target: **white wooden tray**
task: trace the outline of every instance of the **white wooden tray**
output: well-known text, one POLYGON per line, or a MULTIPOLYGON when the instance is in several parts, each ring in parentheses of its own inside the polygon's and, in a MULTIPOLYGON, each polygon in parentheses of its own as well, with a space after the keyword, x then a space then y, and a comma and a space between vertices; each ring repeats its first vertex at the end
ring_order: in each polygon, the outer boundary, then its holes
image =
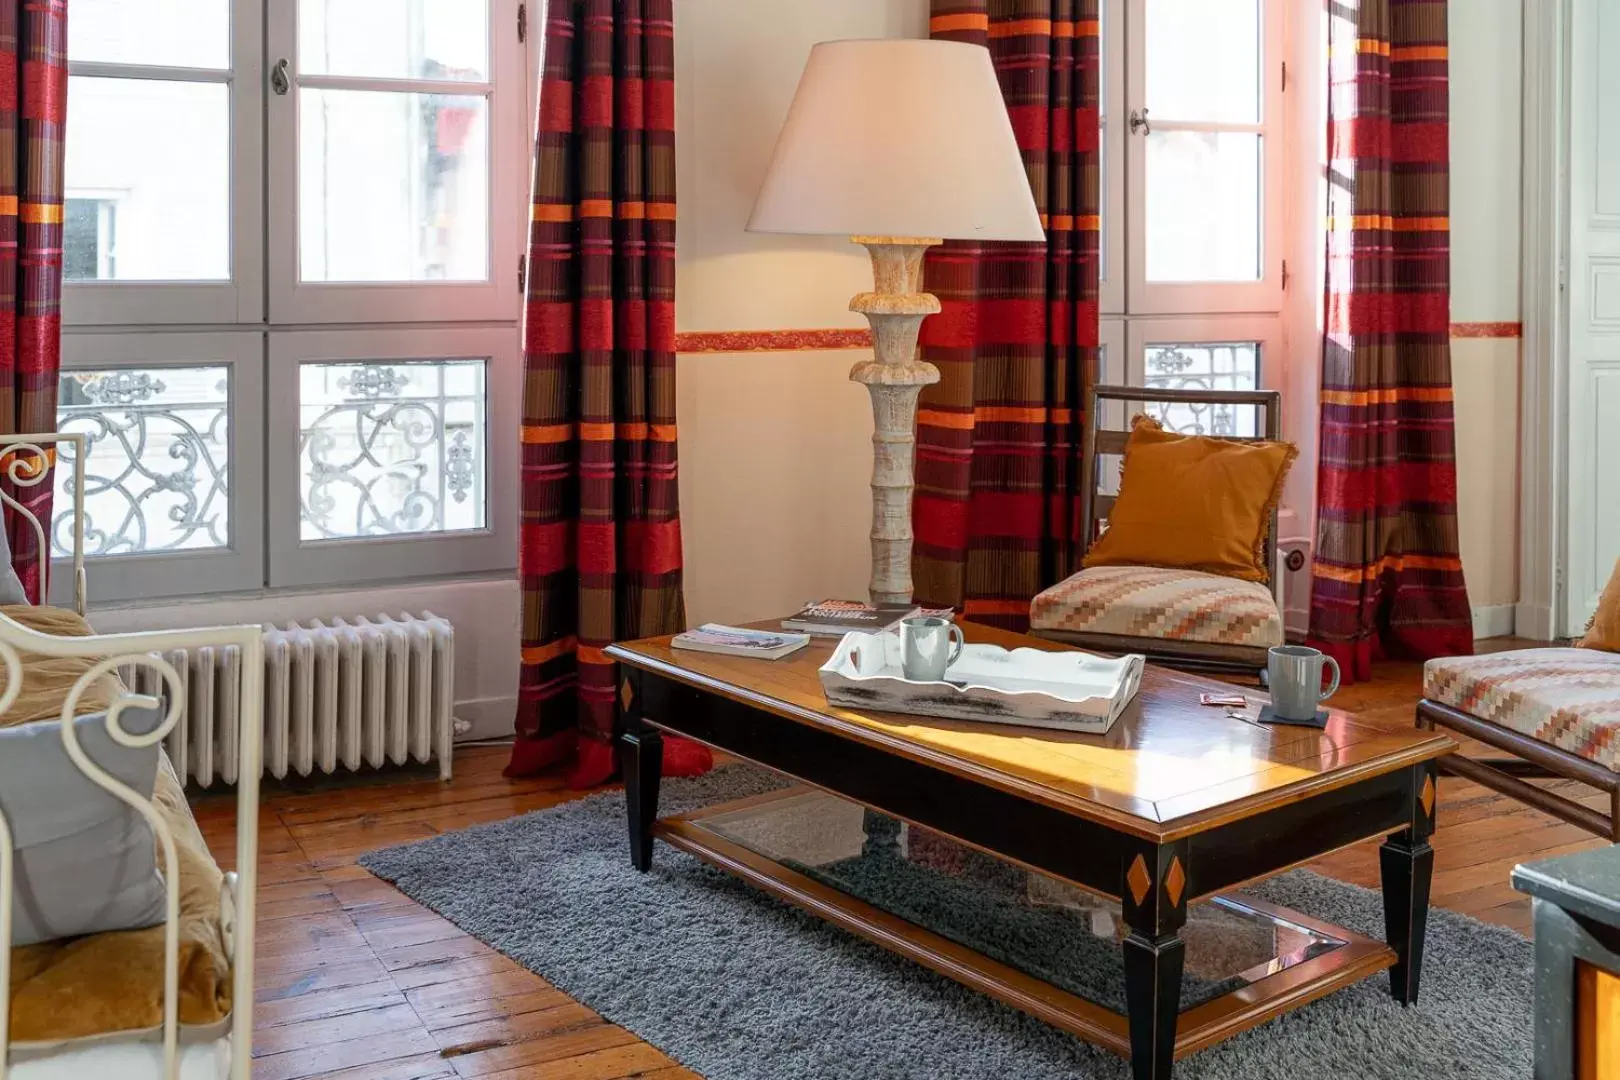
POLYGON ((901 642, 898 634, 848 633, 820 671, 820 678, 830 704, 856 709, 906 713, 1100 734, 1108 730, 1139 690, 1145 659, 1139 653, 1111 659, 1075 651, 1051 652, 1030 648, 1007 650, 996 646, 968 644, 940 682, 913 682, 904 678, 901 665, 901 642))

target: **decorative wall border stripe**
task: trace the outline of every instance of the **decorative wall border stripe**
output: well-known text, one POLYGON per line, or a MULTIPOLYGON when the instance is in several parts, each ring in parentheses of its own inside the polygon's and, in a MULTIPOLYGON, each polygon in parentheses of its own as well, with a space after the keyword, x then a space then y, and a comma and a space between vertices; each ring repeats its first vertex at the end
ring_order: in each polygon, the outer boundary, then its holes
POLYGON ((685 332, 676 334, 676 352, 681 353, 736 353, 868 349, 873 347, 869 329, 828 328, 823 329, 747 330, 737 331, 685 332))
POLYGON ((1522 337, 1522 324, 1518 322, 1460 322, 1451 324, 1451 338, 1456 339, 1516 339, 1522 337))
MULTIPOLYGON (((856 350, 873 348, 870 330, 854 328, 802 329, 681 332, 676 335, 676 351, 681 354, 856 350)), ((1523 334, 1520 322, 1460 322, 1451 324, 1451 338, 1456 339, 1517 339, 1523 334)))

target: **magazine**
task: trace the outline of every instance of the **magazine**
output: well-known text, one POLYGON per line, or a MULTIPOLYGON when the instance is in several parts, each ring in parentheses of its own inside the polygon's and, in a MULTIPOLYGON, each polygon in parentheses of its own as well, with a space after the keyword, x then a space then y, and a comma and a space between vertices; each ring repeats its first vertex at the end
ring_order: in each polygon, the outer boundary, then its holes
POLYGON ((674 636, 671 643, 673 648, 727 655, 746 656, 774 660, 791 654, 805 647, 811 638, 808 634, 762 631, 710 623, 674 636))

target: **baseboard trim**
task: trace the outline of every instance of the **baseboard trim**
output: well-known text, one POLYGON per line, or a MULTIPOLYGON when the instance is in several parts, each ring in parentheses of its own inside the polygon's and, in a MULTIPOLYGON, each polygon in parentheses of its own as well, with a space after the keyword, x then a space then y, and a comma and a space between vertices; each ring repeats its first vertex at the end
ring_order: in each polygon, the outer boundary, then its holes
POLYGON ((1516 604, 1499 604, 1497 605, 1475 606, 1472 611, 1473 630, 1475 639, 1485 639, 1513 635, 1516 631, 1516 604))
POLYGON ((513 695, 461 701, 456 703, 454 709, 457 719, 469 725, 466 731, 457 733, 456 742, 465 742, 505 738, 513 735, 517 698, 513 695))
POLYGON ((1515 604, 1514 632, 1516 636, 1538 641, 1554 641, 1557 637, 1555 630, 1552 605, 1528 603, 1515 604))

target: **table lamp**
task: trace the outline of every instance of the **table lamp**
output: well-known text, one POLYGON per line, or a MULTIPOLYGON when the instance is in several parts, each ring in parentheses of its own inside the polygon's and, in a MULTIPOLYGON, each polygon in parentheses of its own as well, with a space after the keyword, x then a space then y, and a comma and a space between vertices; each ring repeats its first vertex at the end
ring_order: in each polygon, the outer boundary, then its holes
POLYGON ((758 232, 846 235, 869 249, 876 289, 855 295, 849 308, 870 320, 875 355, 854 365, 849 378, 869 388, 875 421, 870 596, 873 604, 910 604, 915 427, 920 388, 940 380, 938 369, 917 357, 921 320, 941 310, 937 297, 920 291, 924 252, 945 239, 1042 242, 1046 237, 989 53, 979 45, 929 40, 854 40, 819 43, 812 49, 747 228, 758 232))

